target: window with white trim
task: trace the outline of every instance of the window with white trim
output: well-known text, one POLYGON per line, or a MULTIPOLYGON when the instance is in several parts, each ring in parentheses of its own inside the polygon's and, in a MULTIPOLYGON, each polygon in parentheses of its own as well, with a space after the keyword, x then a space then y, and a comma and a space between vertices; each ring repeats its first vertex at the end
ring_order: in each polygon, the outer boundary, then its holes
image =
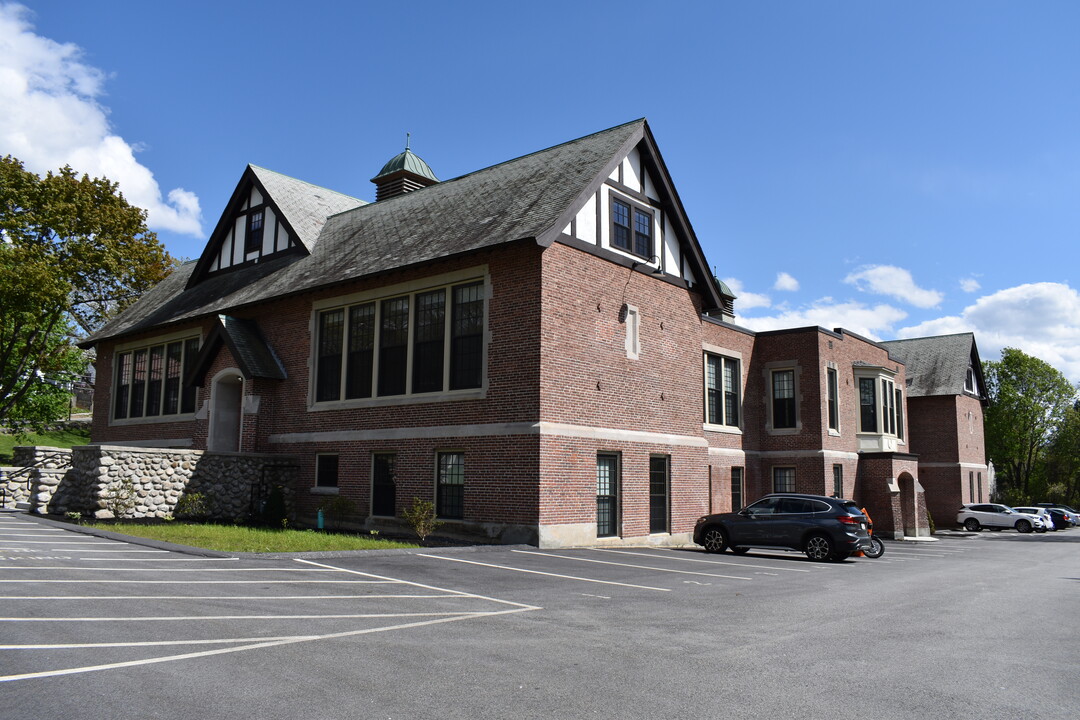
POLYGON ((859 390, 859 433, 884 435, 902 438, 903 434, 902 425, 903 420, 902 393, 896 386, 891 374, 886 375, 883 369, 874 369, 855 371, 859 390))
POLYGON ((480 388, 483 381, 483 348, 485 297, 483 281, 470 281, 319 311, 316 320, 315 403, 369 398, 420 394, 480 388))
POLYGON ((611 209, 611 246, 647 259, 654 255, 653 227, 653 212, 637 205, 626 199, 617 198, 612 194, 611 209))
POLYGON ((116 420, 185 415, 195 413, 197 390, 194 386, 184 387, 183 381, 198 353, 201 340, 197 337, 180 338, 164 343, 129 349, 115 354, 112 417, 116 420))
POLYGON ((839 408, 838 385, 838 372, 836 368, 830 367, 826 368, 827 382, 827 398, 828 430, 839 432, 839 408))
POLYGON ((738 359, 705 352, 705 420, 706 424, 738 427, 740 423, 740 381, 741 377, 738 359))

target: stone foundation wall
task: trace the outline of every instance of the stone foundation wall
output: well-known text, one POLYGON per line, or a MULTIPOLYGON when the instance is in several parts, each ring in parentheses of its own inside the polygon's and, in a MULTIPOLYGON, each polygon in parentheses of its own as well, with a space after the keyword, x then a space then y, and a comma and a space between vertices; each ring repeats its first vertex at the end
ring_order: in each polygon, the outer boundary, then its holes
POLYGON ((58 514, 76 512, 101 518, 162 518, 174 514, 178 502, 186 495, 198 493, 205 499, 207 515, 212 519, 233 520, 257 512, 272 488, 279 485, 285 490, 287 505, 291 507, 291 489, 298 464, 294 457, 277 454, 246 454, 108 446, 79 446, 68 451, 51 448, 16 448, 15 457, 20 464, 37 464, 29 469, 29 485, 24 472, 19 481, 8 483, 33 512, 58 514))

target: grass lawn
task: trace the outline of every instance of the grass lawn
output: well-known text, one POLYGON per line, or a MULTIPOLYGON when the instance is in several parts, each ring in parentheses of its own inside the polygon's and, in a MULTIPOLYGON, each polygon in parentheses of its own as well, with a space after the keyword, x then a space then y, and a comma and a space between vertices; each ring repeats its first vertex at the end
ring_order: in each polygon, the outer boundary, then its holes
POLYGON ((354 535, 320 532, 313 530, 284 530, 175 521, 161 524, 83 523, 89 527, 183 545, 225 552, 297 552, 409 548, 418 548, 420 545, 383 539, 370 535, 354 535))
POLYGON ((84 429, 55 431, 40 434, 32 433, 24 437, 6 434, 0 434, 0 465, 10 466, 13 461, 13 447, 18 446, 31 446, 35 445, 64 448, 88 444, 90 440, 89 429, 84 429))

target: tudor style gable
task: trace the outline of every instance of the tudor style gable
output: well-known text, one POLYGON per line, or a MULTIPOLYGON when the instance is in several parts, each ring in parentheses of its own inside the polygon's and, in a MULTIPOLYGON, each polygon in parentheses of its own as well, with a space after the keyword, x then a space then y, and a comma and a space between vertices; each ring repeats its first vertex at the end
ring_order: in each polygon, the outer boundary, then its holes
POLYGON ((647 270, 700 291, 706 299, 705 312, 730 320, 734 295, 709 272, 705 258, 647 123, 639 120, 640 128, 610 161, 602 172, 561 218, 559 241, 647 270))
POLYGON ((214 230, 187 284, 189 288, 213 275, 291 253, 305 255, 310 253, 326 220, 330 215, 364 205, 364 201, 261 168, 249 164, 214 230))

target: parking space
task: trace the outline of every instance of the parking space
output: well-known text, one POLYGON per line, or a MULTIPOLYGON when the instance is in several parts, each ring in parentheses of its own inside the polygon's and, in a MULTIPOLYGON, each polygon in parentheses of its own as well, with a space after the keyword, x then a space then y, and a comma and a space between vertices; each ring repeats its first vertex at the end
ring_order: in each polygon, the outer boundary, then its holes
POLYGON ((204 558, 89 536, 39 524, 23 515, 0 515, 0 630, 0 683, 170 662, 433 625, 533 610, 532 606, 341 567, 312 559, 253 560, 204 558))

